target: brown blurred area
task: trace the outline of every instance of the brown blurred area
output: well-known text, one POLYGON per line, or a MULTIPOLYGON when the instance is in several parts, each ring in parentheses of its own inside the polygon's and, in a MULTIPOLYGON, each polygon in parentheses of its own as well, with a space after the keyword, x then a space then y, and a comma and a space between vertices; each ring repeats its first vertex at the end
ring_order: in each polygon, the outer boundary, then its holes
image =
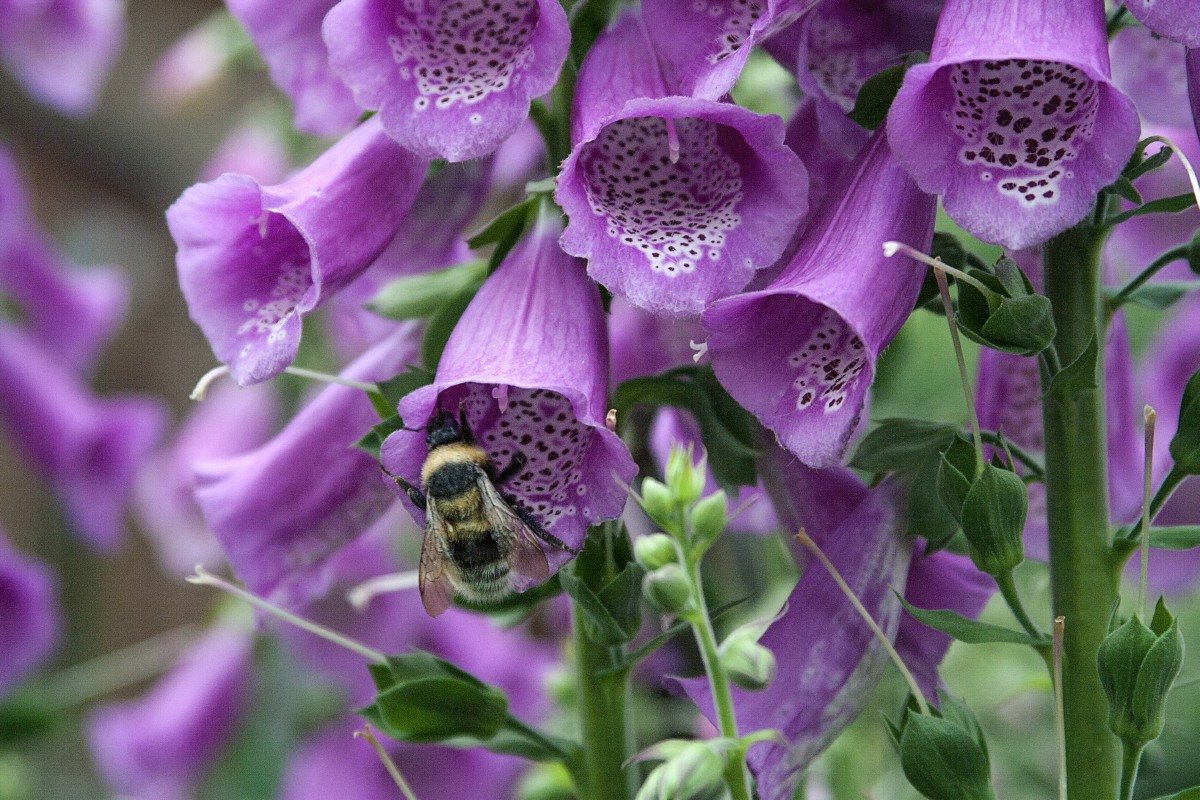
MULTIPOLYGON (((94 115, 80 120, 64 117, 31 101, 7 74, 0 75, 0 135, 16 156, 40 223, 68 255, 82 264, 118 264, 131 276, 132 296, 125 325, 95 371, 93 385, 102 394, 131 391, 158 395, 170 405, 176 422, 189 403, 187 395, 197 378, 215 362, 198 329, 189 321, 175 281, 174 248, 165 225, 164 210, 194 180, 199 169, 252 98, 260 95, 266 84, 237 80, 173 115, 155 108, 146 97, 146 79, 157 58, 174 40, 220 6, 217 0, 129 0, 126 44, 94 115)), ((71 664, 126 646, 186 622, 205 618, 216 599, 212 591, 193 587, 162 572, 151 548, 134 525, 122 548, 110 557, 96 554, 67 531, 49 489, 38 477, 29 473, 0 433, 0 525, 19 548, 52 564, 60 574, 65 635, 51 669, 71 664)))

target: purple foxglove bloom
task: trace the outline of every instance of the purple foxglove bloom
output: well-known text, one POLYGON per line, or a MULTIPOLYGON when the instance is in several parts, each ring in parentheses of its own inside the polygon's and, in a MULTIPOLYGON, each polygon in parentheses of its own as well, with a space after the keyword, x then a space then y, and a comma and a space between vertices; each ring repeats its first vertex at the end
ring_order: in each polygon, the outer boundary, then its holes
MULTIPOLYGON (((285 774, 280 800, 393 800, 399 795, 397 787, 372 749, 366 742, 355 739, 352 733, 362 725, 360 721, 350 719, 335 724, 305 740, 295 754, 285 774)), ((514 757, 496 755, 480 749, 461 749, 438 745, 406 745, 384 741, 385 746, 416 796, 424 800, 460 800, 465 797, 498 800, 508 797, 525 763, 514 757)))
MULTIPOLYGON (((254 593, 291 599, 306 592, 322 562, 339 548, 371 526, 393 501, 380 475, 377 461, 353 445, 379 420, 370 401, 361 390, 334 384, 324 389, 291 420, 280 433, 258 449, 230 458, 203 462, 195 465, 195 499, 212 531, 222 543, 230 566, 254 593)), ((370 349, 345 370, 343 376, 360 381, 379 381, 401 372, 416 356, 415 328, 409 323, 370 349)))
POLYGON ((1195 0, 1124 0, 1124 4, 1131 14, 1154 33, 1193 48, 1200 47, 1200 4, 1195 0))
POLYGON ((905 257, 885 258, 881 243, 896 239, 924 252, 931 245, 935 200, 919 190, 893 157, 882 131, 877 131, 802 234, 796 255, 767 288, 718 301, 701 318, 708 335, 708 353, 717 376, 731 395, 775 433, 781 444, 811 466, 831 466, 841 459, 851 434, 857 427, 878 354, 892 339, 913 307, 925 269, 905 257))
POLYGON ((714 300, 744 288, 757 270, 770 266, 780 256, 807 208, 807 176, 802 161, 783 144, 784 129, 778 117, 758 115, 732 104, 681 96, 665 96, 665 84, 655 72, 654 56, 637 17, 627 13, 593 45, 582 66, 575 96, 572 154, 563 162, 555 195, 570 221, 562 240, 564 251, 588 259, 589 275, 635 305, 663 315, 697 315, 714 300))
POLYGON ((614 385, 635 377, 650 376, 671 368, 693 363, 695 352, 690 343, 704 341, 704 332, 695 319, 657 317, 615 297, 610 305, 609 322, 609 334, 611 361, 611 380, 614 385))
POLYGON ((204 332, 218 358, 228 365, 238 384, 256 383, 279 374, 296 356, 303 316, 364 273, 392 238, 416 196, 427 164, 395 144, 372 118, 347 135, 306 168, 282 184, 265 187, 251 177, 231 173, 190 188, 167 210, 167 221, 178 248, 179 281, 191 316, 204 332))
POLYGON ((869 138, 869 133, 845 116, 820 113, 821 101, 813 97, 806 97, 801 100, 787 125, 785 142, 804 162, 809 178, 809 199, 812 209, 820 206, 844 169, 850 164, 869 138))
MULTIPOLYGON (((910 564, 904 596, 906 600, 918 608, 951 610, 971 619, 977 618, 996 589, 994 581, 976 568, 968 557, 942 550, 930 556, 921 556, 919 545, 910 564)), ((948 635, 922 624, 908 614, 903 614, 895 640, 896 650, 915 677, 926 698, 933 700, 940 685, 937 669, 952 641, 948 635)))
POLYGON ((262 184, 273 184, 282 181, 290 170, 290 164, 286 146, 278 132, 268 125, 250 120, 246 120, 237 125, 223 141, 201 171, 200 178, 204 181, 213 181, 225 173, 236 173, 249 176, 262 184))
POLYGON ((723 97, 737 80, 753 47, 792 23, 813 4, 802 0, 646 0, 643 4, 647 32, 657 52, 669 79, 681 94, 713 99, 723 97))
POLYGON ((530 101, 552 89, 568 52, 570 34, 565 12, 556 0, 506 0, 494 3, 381 0, 341 0, 326 17, 323 28, 333 70, 342 78, 361 107, 379 111, 386 129, 400 144, 424 157, 460 161, 491 154, 528 117, 530 101))
MULTIPOLYGON (((778 675, 761 693, 734 689, 734 705, 740 730, 777 729, 788 742, 756 744, 747 755, 762 800, 791 800, 800 773, 856 717, 872 694, 887 662, 886 653, 826 571, 810 558, 782 616, 772 624, 759 641, 777 655, 778 675)), ((812 470, 772 447, 769 487, 786 530, 806 528, 889 637, 895 638, 902 610, 893 590, 904 585, 912 547, 901 538, 903 524, 898 486, 888 481, 869 491, 848 469, 812 470)), ((707 679, 680 680, 680 685, 707 715, 712 713, 707 679)))
POLYGON ((197 783, 231 738, 247 695, 253 637, 249 632, 229 626, 216 626, 195 643, 178 662, 149 692, 137 699, 106 704, 93 712, 87 722, 87 735, 97 769, 114 791, 143 800, 187 800, 193 796, 197 783))
POLYGON ((3 0, 0 4, 0 56, 30 94, 39 101, 65 114, 77 115, 90 112, 97 103, 102 83, 120 50, 124 36, 124 2, 120 0, 3 0))
POLYGON ((897 157, 924 191, 941 194, 947 214, 977 237, 1015 250, 1037 244, 1078 222, 1089 212, 1098 190, 1116 179, 1138 140, 1139 124, 1135 107, 1109 80, 1109 60, 1103 4, 1089 0, 1015 0, 1001 4, 986 0, 946 0, 928 62, 909 69, 886 122, 890 141, 897 157))
POLYGON ((208 528, 193 495, 194 488, 193 465, 203 460, 239 455, 263 444, 273 431, 278 411, 274 388, 269 385, 238 387, 231 383, 223 383, 210 391, 207 398, 192 409, 168 446, 151 456, 140 472, 135 486, 134 509, 142 528, 149 536, 165 569, 171 574, 184 576, 192 572, 197 563, 216 569, 223 560, 221 545, 208 528))
MULTIPOLYGON (((625 504, 626 490, 637 469, 620 438, 605 427, 608 357, 603 311, 598 290, 586 277, 583 263, 564 254, 557 243, 562 224, 544 208, 531 232, 514 248, 470 303, 444 349, 434 383, 416 390, 400 401, 399 413, 409 429, 390 434, 381 451, 385 469, 417 486, 427 450, 423 428, 439 409, 456 417, 461 407, 476 438, 502 471, 520 454, 525 460, 524 466, 499 489, 513 496, 551 534, 571 548, 580 548, 588 525, 619 516, 625 504)), ((556 567, 568 554, 547 546, 547 557, 556 567)), ((410 505, 414 518, 423 521, 423 515, 410 505)), ((412 502, 400 491, 404 503, 412 502)))
POLYGON ((1130 26, 1117 31, 1110 44, 1113 83, 1132 99, 1142 118, 1151 123, 1173 127, 1184 127, 1189 125, 1185 60, 1186 49, 1178 43, 1159 37, 1142 27, 1130 26))
POLYGON ((0 628, 0 699, 49 656, 58 637, 60 625, 57 610, 56 577, 45 565, 23 556, 11 547, 0 530, 0 618, 5 622, 0 628))
POLYGON ((1191 103, 1193 122, 1196 132, 1197 138, 1200 139, 1200 47, 1187 50, 1186 59, 1186 69, 1189 99, 1191 103))
POLYGON ((341 134, 353 125, 361 114, 350 91, 329 66, 329 54, 321 34, 322 20, 338 0, 226 0, 229 11, 245 28, 266 63, 272 80, 293 102, 295 128, 305 132, 329 136, 341 134))
POLYGON ((123 511, 139 468, 158 440, 165 425, 165 410, 158 401, 137 397, 96 398, 53 354, 45 350, 25 331, 11 323, 0 321, 0 418, 9 430, 11 440, 27 462, 53 486, 75 530, 93 546, 107 550, 116 546, 123 533, 123 511))

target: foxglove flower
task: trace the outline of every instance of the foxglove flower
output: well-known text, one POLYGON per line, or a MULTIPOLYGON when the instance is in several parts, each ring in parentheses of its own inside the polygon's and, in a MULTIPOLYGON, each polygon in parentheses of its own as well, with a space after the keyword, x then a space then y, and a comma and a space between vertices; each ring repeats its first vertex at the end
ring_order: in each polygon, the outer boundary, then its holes
POLYGON ((503 0, 491 3, 429 0, 341 0, 326 17, 323 28, 333 70, 347 83, 360 107, 379 111, 385 128, 400 144, 424 157, 460 161, 491 154, 528 117, 530 101, 552 89, 567 54, 570 36, 565 12, 556 0, 503 0))
POLYGON ((211 390, 204 402, 194 406, 169 445, 149 458, 139 473, 135 487, 134 508, 142 528, 152 540, 161 563, 170 574, 185 576, 201 563, 213 568, 222 561, 221 545, 208 528, 194 499, 193 465, 203 460, 239 455, 263 444, 273 431, 277 412, 277 400, 272 386, 237 387, 225 382, 211 390))
POLYGON ((696 320, 655 316, 615 297, 609 307, 609 334, 611 361, 610 375, 614 385, 618 385, 628 379, 654 375, 668 369, 693 363, 695 352, 690 343, 703 341, 703 331, 696 320))
POLYGON ((53 486, 77 532, 92 545, 105 550, 115 547, 123 533, 123 511, 139 467, 158 440, 165 424, 165 411, 157 401, 139 397, 97 398, 51 353, 45 350, 24 330, 0 320, 0 418, 7 427, 13 443, 28 463, 53 486))
POLYGON ((1189 99, 1191 103, 1193 122, 1196 132, 1197 138, 1200 139, 1200 47, 1187 50, 1186 59, 1186 69, 1189 99))
POLYGON ((23 556, 11 547, 0 530, 0 618, 5 622, 0 628, 0 700, 49 656, 59 634, 55 576, 46 566, 23 556))
POLYGON ((1103 4, 1089 0, 991 2, 987 0, 947 0, 940 19, 929 62, 910 68, 891 108, 886 129, 897 157, 924 191, 941 194, 947 214, 977 237, 1015 250, 1040 243, 1082 219, 1091 208, 1098 190, 1116 179, 1138 141, 1139 123, 1133 104, 1109 81, 1109 60, 1103 4))
POLYGON ((180 800, 194 796, 198 782, 230 739, 247 698, 253 636, 248 631, 220 624, 191 646, 172 670, 139 699, 105 704, 91 714, 87 724, 87 736, 98 770, 114 791, 143 800, 180 800))
POLYGON ((193 320, 201 327, 219 359, 228 365, 238 384, 256 383, 280 373, 296 356, 303 316, 365 272, 395 234, 419 189, 427 164, 395 144, 372 118, 342 139, 304 170, 282 184, 265 187, 251 177, 231 173, 190 188, 167 211, 168 224, 178 247, 177 262, 180 285, 193 320))
MULTIPOLYGON (((376 522, 393 500, 381 478, 377 461, 353 446, 379 419, 364 391, 340 385, 330 385, 298 412, 279 434, 257 449, 235 457, 201 462, 195 466, 195 498, 211 530, 222 543, 230 566, 253 592, 287 600, 308 593, 324 559, 376 522)), ((415 328, 408 323, 370 349, 345 370, 343 376, 360 381, 376 381, 395 376, 417 357, 415 328)))
MULTIPOLYGON (((757 744, 747 753, 761 800, 791 800, 801 771, 857 716, 871 696, 887 662, 886 653, 827 572, 811 559, 790 596, 785 612, 765 633, 759 642, 776 654, 778 675, 763 692, 732 691, 740 730, 774 729, 780 731, 788 744, 773 742, 757 744)), ((894 592, 905 583, 912 547, 901 538, 904 525, 898 487, 889 481, 869 491, 848 469, 810 470, 778 450, 770 455, 772 469, 764 474, 786 531, 802 527, 818 543, 890 639, 896 637, 902 610, 894 592)), ((690 697, 711 716, 708 681, 702 677, 679 682, 690 697)))
POLYGON ((882 131, 875 134, 803 233, 796 255, 767 288, 718 301, 701 318, 708 335, 708 352, 718 379, 736 400, 775 433, 781 444, 811 466, 828 466, 839 462, 857 425, 879 352, 889 343, 911 311, 925 271, 908 258, 886 259, 881 243, 895 239, 925 252, 931 244, 935 200, 919 190, 892 156, 882 131))
POLYGON ((97 102, 102 83, 120 50, 124 36, 124 3, 120 0, 4 0, 0 5, 0 56, 30 94, 40 102, 66 114, 77 115, 91 111, 97 102))
POLYGON ((1124 4, 1131 14, 1154 33, 1193 48, 1200 48, 1200 4, 1193 0, 1124 0, 1124 4))
POLYGON ((804 162, 809 178, 809 200, 812 208, 818 208, 836 183, 839 176, 849 165, 869 138, 869 133, 845 116, 820 113, 821 100, 808 96, 801 100, 787 125, 785 142, 804 162))
MULTIPOLYGON (((620 438, 605 427, 608 357, 601 300, 596 287, 587 279, 582 262, 565 255, 556 244, 562 224, 544 207, 531 232, 509 254, 468 306, 444 349, 433 384, 418 389, 401 400, 398 410, 408 429, 390 434, 381 451, 386 470, 416 486, 427 451, 423 428, 439 410, 457 418, 461 408, 476 439, 502 471, 520 455, 525 463, 500 490, 509 494, 551 534, 574 550, 582 545, 587 526, 619 516, 625 504, 625 489, 637 469, 620 438)), ((563 551, 547 547, 547 557, 557 566, 568 556, 563 551)), ((398 493, 419 522, 424 517, 397 486, 398 493)))
POLYGON ((350 91, 329 66, 329 54, 321 34, 322 20, 338 0, 227 0, 226 4, 230 12, 245 28, 267 65, 271 80, 292 100, 295 127, 304 132, 322 135, 338 135, 349 129, 361 114, 350 91))
POLYGON ((1112 60, 1112 78, 1115 85, 1131 98, 1143 120, 1154 124, 1175 127, 1187 127, 1191 121, 1188 109, 1185 59, 1186 49, 1178 43, 1156 36, 1144 27, 1131 26, 1120 29, 1114 36, 1110 44, 1112 60))
POLYGON ((735 84, 754 46, 792 23, 814 4, 805 0, 645 0, 643 5, 647 31, 670 79, 682 94, 714 99, 723 97, 735 84))
POLYGON ((229 133, 203 167, 199 178, 204 181, 212 181, 227 173, 236 173, 249 176, 263 185, 277 183, 285 178, 290 168, 286 146, 280 134, 268 125, 257 121, 247 120, 240 123, 229 133))
POLYGON ((757 270, 771 265, 779 257, 807 208, 807 177, 802 161, 783 144, 784 129, 778 117, 757 115, 732 104, 681 96, 670 96, 637 16, 628 12, 594 44, 581 68, 575 96, 572 154, 562 164, 555 196, 570 220, 561 244, 569 254, 587 258, 590 276, 635 305, 663 315, 697 315, 713 300, 744 288, 757 270))

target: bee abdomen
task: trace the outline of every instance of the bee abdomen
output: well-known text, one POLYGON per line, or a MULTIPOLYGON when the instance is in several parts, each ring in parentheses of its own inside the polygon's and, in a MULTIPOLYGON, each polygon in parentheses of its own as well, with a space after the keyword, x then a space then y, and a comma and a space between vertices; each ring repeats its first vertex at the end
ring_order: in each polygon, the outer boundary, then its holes
POLYGON ((459 537, 449 541, 451 559, 464 571, 479 570, 497 563, 507 567, 507 563, 495 539, 489 532, 483 535, 459 537))

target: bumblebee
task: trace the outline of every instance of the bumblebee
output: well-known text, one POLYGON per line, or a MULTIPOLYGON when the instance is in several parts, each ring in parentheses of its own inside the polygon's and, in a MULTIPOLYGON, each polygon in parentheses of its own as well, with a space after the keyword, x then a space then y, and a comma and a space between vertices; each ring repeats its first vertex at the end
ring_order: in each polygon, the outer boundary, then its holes
POLYGON ((419 588, 424 608, 433 617, 447 609, 456 592, 468 601, 491 604, 513 593, 518 576, 541 584, 549 577, 549 565, 541 543, 572 552, 564 543, 544 529, 540 523, 513 498, 496 489, 520 472, 527 460, 518 452, 504 469, 497 472, 489 455, 478 444, 466 421, 464 408, 460 406, 458 420, 440 409, 426 428, 427 456, 421 471, 422 491, 398 476, 391 476, 427 518, 419 566, 419 588))

